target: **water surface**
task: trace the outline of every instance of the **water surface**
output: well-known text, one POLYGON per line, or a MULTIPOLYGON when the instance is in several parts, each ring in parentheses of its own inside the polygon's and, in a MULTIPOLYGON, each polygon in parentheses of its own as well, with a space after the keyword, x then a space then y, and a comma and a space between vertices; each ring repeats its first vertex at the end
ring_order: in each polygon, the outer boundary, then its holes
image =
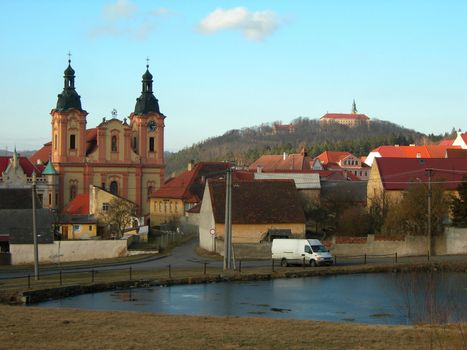
POLYGON ((362 274, 270 280, 266 281, 219 283, 162 287, 138 288, 82 295, 40 303, 38 306, 49 307, 69 307, 86 309, 149 312, 169 314, 272 317, 280 318, 385 324, 402 324, 422 322, 448 322, 460 320, 467 321, 467 273, 451 273, 415 273, 386 273, 362 274))

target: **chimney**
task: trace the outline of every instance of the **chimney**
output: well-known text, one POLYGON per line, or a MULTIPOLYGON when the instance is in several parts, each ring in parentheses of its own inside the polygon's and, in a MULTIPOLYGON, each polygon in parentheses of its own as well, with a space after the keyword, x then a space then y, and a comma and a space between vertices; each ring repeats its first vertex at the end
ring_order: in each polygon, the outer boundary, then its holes
POLYGON ((262 173, 262 166, 260 165, 257 166, 257 171, 255 172, 259 173, 262 173))
POLYGON ((283 160, 286 160, 287 156, 287 153, 285 152, 283 152, 283 160))
POLYGON ((190 160, 188 164, 187 169, 188 171, 192 171, 193 167, 193 162, 194 164, 193 160, 190 160))

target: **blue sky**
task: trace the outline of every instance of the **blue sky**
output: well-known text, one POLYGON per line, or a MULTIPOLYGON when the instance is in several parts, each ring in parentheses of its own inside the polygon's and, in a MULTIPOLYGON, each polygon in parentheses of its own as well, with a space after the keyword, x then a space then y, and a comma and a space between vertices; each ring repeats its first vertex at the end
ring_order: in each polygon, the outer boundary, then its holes
POLYGON ((327 112, 350 112, 352 100, 356 100, 359 112, 426 133, 443 133, 453 128, 467 130, 467 1, 329 0, 259 1, 154 1, 123 0, 99 1, 53 1, 1 0, 0 5, 0 111, 1 115, 0 148, 36 149, 50 139, 50 113, 63 86, 63 72, 67 65, 67 52, 72 51, 72 65, 76 72, 76 85, 84 109, 88 111, 88 128, 94 127, 115 108, 120 119, 131 114, 141 90, 141 79, 148 56, 151 71, 155 78, 154 91, 166 120, 165 147, 169 150, 177 150, 229 130, 278 121, 288 122, 299 116, 318 118, 327 112))

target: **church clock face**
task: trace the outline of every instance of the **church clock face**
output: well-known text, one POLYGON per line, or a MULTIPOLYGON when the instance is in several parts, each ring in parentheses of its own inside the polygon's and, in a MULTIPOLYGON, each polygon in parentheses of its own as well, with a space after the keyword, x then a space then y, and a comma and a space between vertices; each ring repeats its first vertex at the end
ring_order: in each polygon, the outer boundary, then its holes
POLYGON ((154 132, 155 131, 157 126, 156 125, 155 120, 154 122, 153 120, 149 122, 148 125, 148 129, 150 132, 154 132))

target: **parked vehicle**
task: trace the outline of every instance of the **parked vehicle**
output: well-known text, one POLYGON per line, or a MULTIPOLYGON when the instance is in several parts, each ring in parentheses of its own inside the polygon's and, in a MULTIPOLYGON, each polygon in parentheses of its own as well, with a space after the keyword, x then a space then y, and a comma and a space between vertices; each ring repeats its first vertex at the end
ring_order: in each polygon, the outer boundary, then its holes
POLYGON ((329 251, 325 248, 319 240, 315 239, 274 239, 272 243, 272 258, 276 260, 280 260, 281 266, 287 266, 290 264, 301 264, 305 263, 311 266, 330 265, 333 263, 333 257, 329 251))

